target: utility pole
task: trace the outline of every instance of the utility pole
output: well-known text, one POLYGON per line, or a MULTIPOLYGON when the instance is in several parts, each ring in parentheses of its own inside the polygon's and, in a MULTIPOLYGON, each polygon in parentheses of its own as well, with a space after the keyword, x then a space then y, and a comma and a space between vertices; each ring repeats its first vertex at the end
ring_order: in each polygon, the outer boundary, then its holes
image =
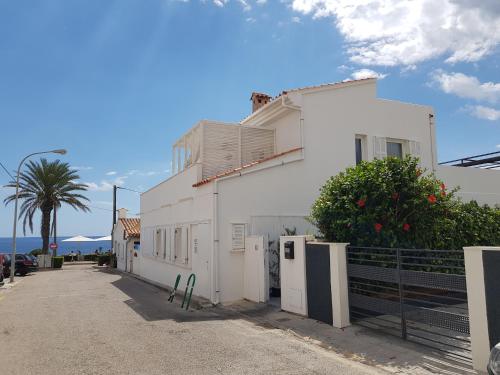
POLYGON ((112 244, 112 248, 110 257, 109 266, 111 269, 112 265, 112 256, 115 252, 114 245, 114 230, 116 222, 116 206, 117 190, 117 186, 113 184, 113 206, 112 221, 113 219, 112 226, 111 236, 112 244))
POLYGON ((54 219, 53 217, 54 223, 54 229, 53 238, 53 242, 56 246, 56 247, 53 251, 53 257, 57 256, 57 222, 56 220, 57 216, 56 211, 57 213, 57 208, 55 204, 54 207, 54 219))

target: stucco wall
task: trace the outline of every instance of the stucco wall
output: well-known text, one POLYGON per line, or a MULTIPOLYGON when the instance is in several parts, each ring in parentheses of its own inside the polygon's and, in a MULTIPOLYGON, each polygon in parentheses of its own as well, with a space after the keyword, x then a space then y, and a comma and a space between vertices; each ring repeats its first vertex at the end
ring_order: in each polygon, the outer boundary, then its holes
MULTIPOLYGON (((183 286, 193 271, 200 279, 208 280, 212 285, 211 274, 206 275, 210 270, 212 248, 211 223, 213 208, 213 196, 210 184, 197 188, 191 186, 198 181, 201 175, 200 165, 194 165, 151 189, 141 195, 141 247, 140 256, 142 277, 170 287, 174 285, 177 274, 181 274, 183 286), (172 253, 164 259, 162 252, 157 256, 154 250, 156 229, 163 229, 167 234, 168 250, 174 252, 173 233, 176 228, 182 228, 183 232, 187 237, 182 237, 188 242, 187 249, 189 257, 188 264, 182 264, 182 260, 173 258, 172 253), (206 225, 203 231, 196 235, 197 247, 195 251, 193 244, 195 225, 206 225)), ((198 284, 195 288, 193 294, 211 299, 210 292, 214 287, 198 284)))
POLYGON ((500 203, 500 171, 465 167, 443 166, 437 166, 436 176, 443 181, 450 188, 461 187, 457 194, 465 201, 475 200, 480 204, 486 204, 493 206, 500 203))

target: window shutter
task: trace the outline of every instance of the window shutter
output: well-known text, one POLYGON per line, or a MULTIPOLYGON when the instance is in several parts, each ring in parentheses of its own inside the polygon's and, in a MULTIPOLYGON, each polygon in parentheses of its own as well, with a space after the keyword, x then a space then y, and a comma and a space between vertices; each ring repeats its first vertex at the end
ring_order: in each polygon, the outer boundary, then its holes
POLYGON ((382 137, 373 137, 373 150, 374 158, 381 159, 385 158, 387 155, 387 151, 386 138, 382 137))
POLYGON ((417 141, 411 141, 409 142, 410 154, 413 156, 421 158, 421 143, 417 141))

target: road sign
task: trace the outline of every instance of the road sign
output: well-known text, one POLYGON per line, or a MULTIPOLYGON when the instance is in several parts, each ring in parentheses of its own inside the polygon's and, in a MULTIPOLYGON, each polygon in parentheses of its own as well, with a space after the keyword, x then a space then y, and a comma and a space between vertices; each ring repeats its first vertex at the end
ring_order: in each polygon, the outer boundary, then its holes
POLYGON ((51 250, 56 250, 58 247, 59 246, 55 243, 51 243, 49 246, 51 250))

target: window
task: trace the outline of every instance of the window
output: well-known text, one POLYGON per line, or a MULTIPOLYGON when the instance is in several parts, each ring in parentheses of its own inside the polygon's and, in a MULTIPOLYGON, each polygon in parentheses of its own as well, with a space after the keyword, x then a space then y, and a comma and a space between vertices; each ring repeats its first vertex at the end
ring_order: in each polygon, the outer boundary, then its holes
POLYGON ((403 145, 401 142, 387 141, 387 156, 390 157, 390 156, 395 157, 402 159, 403 157, 403 145))
POLYGON ((165 230, 165 238, 163 252, 163 258, 164 260, 169 259, 170 261, 170 257, 171 239, 171 234, 170 227, 167 227, 165 230))
POLYGON ((174 235, 174 261, 177 261, 181 259, 182 249, 182 227, 177 227, 179 228, 175 228, 174 235))
POLYGON ((367 160, 366 155, 367 155, 366 142, 366 135, 356 135, 355 138, 355 157, 356 165, 360 164, 362 160, 367 160))
POLYGON ((157 256, 162 252, 163 244, 163 230, 161 229, 156 229, 155 246, 155 254, 153 255, 157 256))

